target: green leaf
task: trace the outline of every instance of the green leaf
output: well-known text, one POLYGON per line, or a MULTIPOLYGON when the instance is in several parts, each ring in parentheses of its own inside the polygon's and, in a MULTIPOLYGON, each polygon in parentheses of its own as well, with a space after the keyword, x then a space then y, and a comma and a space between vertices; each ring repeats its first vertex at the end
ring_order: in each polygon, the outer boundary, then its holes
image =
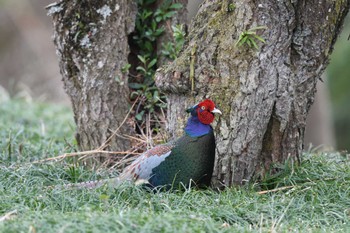
POLYGON ((139 89, 143 89, 144 87, 144 85, 139 83, 130 83, 128 84, 129 88, 137 90, 139 89))
POLYGON ((253 35, 254 35, 257 33, 254 31, 247 31, 243 33, 246 35, 250 35, 248 36, 253 35))
POLYGON ((131 64, 128 63, 124 65, 121 70, 123 74, 124 73, 125 73, 130 69, 131 65, 131 64))
POLYGON ((154 35, 158 37, 159 36, 164 32, 164 28, 163 27, 158 29, 157 29, 154 34, 154 35))
POLYGON ((157 62, 157 59, 155 58, 148 64, 147 68, 148 66, 148 70, 149 69, 154 66, 157 62))
POLYGON ((143 67, 139 66, 135 68, 137 69, 135 70, 142 72, 143 74, 147 74, 147 72, 143 67))
POLYGON ((263 29, 267 29, 267 27, 265 26, 256 26, 258 27, 254 27, 250 29, 248 30, 250 31, 260 30, 263 29))
POLYGON ((101 199, 99 200, 106 201, 109 199, 109 196, 105 194, 101 194, 99 198, 101 199))
MULTIPOLYGON (((154 84, 154 80, 151 78, 146 78, 144 81, 144 85, 148 87, 150 87, 154 84)), ((152 90, 148 88, 147 90, 152 90)), ((153 88, 158 89, 156 87, 153 88)))
POLYGON ((143 14, 143 19, 147 19, 149 17, 154 13, 150 11, 149 12, 145 12, 144 16, 143 14))
POLYGON ((144 46, 147 50, 148 51, 152 52, 150 51, 154 52, 152 51, 154 50, 152 45, 151 42, 147 41, 144 43, 144 46))
POLYGON ((236 46, 237 44, 239 48, 241 46, 247 41, 248 37, 249 36, 245 36, 243 37, 239 40, 237 41, 236 46))
POLYGON ((131 99, 135 99, 140 95, 139 92, 135 91, 133 91, 132 93, 131 91, 130 98, 131 99))
POLYGON ((242 41, 242 45, 243 44, 248 40, 249 40, 249 36, 244 36, 241 41, 242 41))
POLYGON ((250 40, 255 48, 258 49, 259 48, 255 41, 253 40, 254 39, 250 40))
POLYGON ((171 5, 170 8, 171 9, 180 9, 184 6, 180 3, 175 3, 171 5))
POLYGON ((142 111, 135 116, 135 117, 138 121, 142 121, 142 118, 144 114, 144 111, 142 111))
POLYGON ((165 19, 172 18, 176 13, 176 11, 169 11, 171 12, 166 12, 168 13, 164 14, 163 18, 165 19))
POLYGON ((138 59, 144 64, 146 63, 146 57, 140 56, 142 55, 137 55, 138 59))
POLYGON ((266 43, 266 41, 261 37, 257 35, 255 35, 255 38, 264 43, 266 43))
POLYGON ((251 43, 251 39, 247 39, 246 43, 247 43, 249 47, 252 47, 251 43))
POLYGON ((147 91, 151 91, 158 90, 158 88, 154 86, 151 86, 155 83, 154 82, 153 80, 149 80, 147 86, 148 86, 147 91))
POLYGON ((73 41, 74 39, 75 44, 77 42, 79 34, 82 32, 78 31, 75 35, 73 41))
POLYGON ((158 9, 154 12, 154 16, 157 16, 155 17, 160 16, 161 16, 163 12, 161 11, 163 10, 158 9))
POLYGON ((155 21, 159 23, 161 20, 162 22, 162 16, 157 16, 155 19, 155 21))
POLYGON ((156 103, 159 99, 159 94, 157 90, 155 92, 154 90, 153 98, 156 103))

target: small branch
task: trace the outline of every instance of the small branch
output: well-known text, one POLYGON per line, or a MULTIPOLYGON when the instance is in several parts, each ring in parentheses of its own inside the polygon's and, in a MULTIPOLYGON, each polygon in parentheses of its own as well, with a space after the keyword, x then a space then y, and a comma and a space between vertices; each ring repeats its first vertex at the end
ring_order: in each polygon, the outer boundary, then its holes
POLYGON ((114 154, 127 155, 132 154, 136 155, 140 155, 142 153, 130 152, 126 151, 118 152, 110 151, 96 150, 92 150, 90 151, 86 151, 70 153, 66 153, 62 155, 54 157, 48 158, 41 160, 32 162, 33 164, 46 162, 51 161, 56 161, 60 159, 65 159, 65 158, 78 156, 85 155, 83 156, 94 154, 98 154, 96 153, 103 154, 114 154))
POLYGON ((129 135, 124 134, 123 136, 129 139, 131 139, 142 143, 146 143, 146 140, 138 138, 139 137, 136 137, 129 135))
POLYGON ((261 194, 263 194, 280 191, 293 188, 298 188, 305 187, 307 185, 309 186, 305 188, 299 191, 304 191, 309 189, 311 188, 310 186, 312 186, 317 185, 316 181, 330 181, 337 180, 340 178, 330 177, 329 178, 325 178, 312 180, 308 179, 310 181, 302 183, 298 185, 290 186, 286 186, 274 189, 268 190, 264 190, 256 193, 261 194))
POLYGON ((105 149, 108 145, 108 144, 111 140, 117 133, 119 130, 124 124, 128 118, 130 114, 133 109, 139 98, 139 96, 134 102, 130 109, 126 115, 122 122, 119 126, 105 142, 103 143, 102 144, 97 150, 101 150, 105 149))
POLYGON ((296 186, 283 186, 285 187, 275 188, 277 189, 266 190, 258 192, 256 193, 260 194, 264 194, 269 193, 276 192, 288 189, 294 188, 296 186))
POLYGON ((0 222, 2 222, 6 220, 9 220, 14 217, 14 215, 18 214, 17 213, 17 210, 12 210, 14 211, 11 211, 0 217, 0 222))
POLYGON ((32 164, 41 163, 49 161, 56 161, 60 159, 64 159, 69 157, 82 156, 80 160, 84 158, 88 155, 95 154, 115 154, 126 155, 130 154, 139 155, 142 153, 135 153, 127 151, 116 152, 112 151, 104 151, 104 150, 108 145, 112 138, 116 135, 120 128, 121 128, 128 118, 136 103, 138 99, 139 98, 137 98, 129 110, 122 122, 119 126, 111 135, 106 141, 102 143, 102 145, 98 148, 93 150, 69 153, 65 153, 59 156, 48 158, 41 160, 32 162, 32 164))

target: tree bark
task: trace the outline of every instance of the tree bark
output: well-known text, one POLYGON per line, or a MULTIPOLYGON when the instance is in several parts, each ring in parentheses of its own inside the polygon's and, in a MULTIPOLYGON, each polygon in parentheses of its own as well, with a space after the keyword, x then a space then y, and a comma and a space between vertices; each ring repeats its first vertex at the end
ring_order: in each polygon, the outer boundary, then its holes
MULTIPOLYGON (((158 68, 171 62, 168 58, 164 57, 161 52, 162 45, 165 43, 173 40, 173 31, 171 26, 175 26, 179 24, 188 25, 189 21, 187 17, 188 10, 187 9, 188 0, 172 0, 173 3, 179 3, 183 5, 183 6, 172 19, 162 24, 165 29, 163 34, 157 41, 158 68)), ((167 114, 167 118, 168 118, 166 126, 167 139, 171 140, 178 136, 173 133, 176 128, 174 124, 178 120, 173 120, 171 116, 182 116, 183 109, 180 109, 180 112, 174 114, 173 110, 168 107, 173 105, 168 102, 167 114)), ((158 0, 156 4, 161 5, 163 0, 158 0)), ((171 98, 168 98, 168 101, 175 100, 171 98)), ((176 130, 178 130, 182 132, 182 128, 176 130)), ((181 99, 178 101, 182 101, 181 99)))
POLYGON ((159 88, 167 93, 169 113, 168 115, 169 129, 173 135, 179 135, 187 117, 184 111, 185 107, 193 104, 204 98, 212 98, 223 114, 214 126, 217 145, 216 162, 213 180, 214 186, 240 184, 263 176, 276 164, 299 161, 302 151, 306 117, 314 98, 317 81, 326 67, 336 39, 342 27, 343 21, 349 9, 350 0, 331 1, 327 0, 253 0, 231 1, 208 0, 203 3, 191 25, 185 48, 179 57, 171 64, 162 68, 156 75, 156 81, 159 88), (267 29, 257 31, 258 35, 265 39, 266 43, 257 41, 259 49, 251 48, 244 44, 240 47, 236 46, 240 34, 257 26, 266 26, 267 29), (189 73, 193 62, 195 84, 193 93, 189 73))
MULTIPOLYGON (((65 89, 71 100, 77 129, 76 137, 81 150, 87 150, 94 149, 100 146, 122 122, 129 109, 128 96, 129 92, 127 81, 127 71, 121 71, 128 62, 129 47, 128 42, 128 36, 134 29, 137 7, 135 1, 120 0, 78 1, 63 0, 48 7, 48 12, 53 16, 54 34, 54 40, 59 58, 59 63, 65 89)), ((110 143, 109 150, 122 151, 130 147, 129 141, 121 138, 114 138, 110 143)), ((133 132, 132 127, 127 124, 123 124, 118 133, 123 134, 133 132)))

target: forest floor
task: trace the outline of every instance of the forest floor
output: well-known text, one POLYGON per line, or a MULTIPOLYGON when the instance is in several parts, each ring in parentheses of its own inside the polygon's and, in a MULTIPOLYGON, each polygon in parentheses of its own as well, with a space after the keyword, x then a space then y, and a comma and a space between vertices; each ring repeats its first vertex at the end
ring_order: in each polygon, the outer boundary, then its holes
POLYGON ((34 163, 36 161, 76 150, 76 144, 74 138, 74 124, 71 109, 62 106, 19 100, 8 100, 0 103, 0 232, 154 232, 350 232, 350 159, 349 155, 336 152, 332 153, 317 153, 311 150, 305 153, 299 166, 286 165, 281 168, 281 173, 267 178, 262 182, 248 185, 244 187, 228 188, 222 191, 189 189, 185 191, 152 193, 141 188, 129 185, 122 185, 118 188, 104 187, 94 190, 73 190, 51 189, 47 186, 99 179, 117 175, 117 173, 104 169, 92 171, 78 164, 76 157, 58 161, 34 163))

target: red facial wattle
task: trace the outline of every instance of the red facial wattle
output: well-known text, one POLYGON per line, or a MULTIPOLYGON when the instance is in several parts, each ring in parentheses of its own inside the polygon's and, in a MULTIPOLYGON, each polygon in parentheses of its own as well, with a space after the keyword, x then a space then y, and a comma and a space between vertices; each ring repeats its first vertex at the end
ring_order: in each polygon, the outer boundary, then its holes
POLYGON ((198 104, 197 111, 197 115, 200 122, 204 124, 211 124, 214 120, 214 114, 211 112, 214 110, 215 106, 214 102, 208 99, 198 104))
POLYGON ((198 109, 197 112, 199 121, 204 124, 211 124, 214 120, 214 114, 206 110, 205 110, 201 112, 201 109, 198 109))

